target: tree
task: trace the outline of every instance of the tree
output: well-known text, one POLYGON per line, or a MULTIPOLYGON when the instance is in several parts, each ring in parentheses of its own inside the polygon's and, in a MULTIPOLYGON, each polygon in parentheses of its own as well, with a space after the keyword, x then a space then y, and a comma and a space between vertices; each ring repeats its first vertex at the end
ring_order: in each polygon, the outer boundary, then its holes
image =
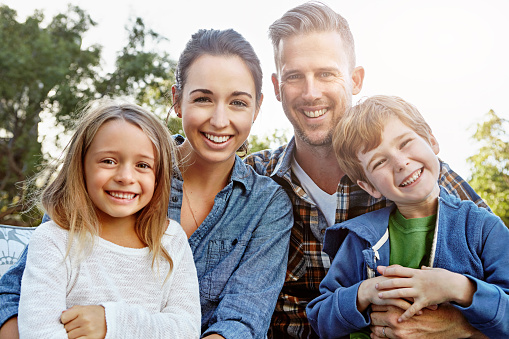
POLYGON ((249 153, 254 153, 266 149, 278 147, 288 142, 287 134, 285 130, 281 130, 275 129, 271 135, 263 137, 256 135, 251 135, 249 138, 249 153))
POLYGON ((469 181, 471 185, 489 205, 495 214, 499 216, 504 222, 506 226, 509 226, 509 132, 509 121, 498 117, 492 109, 486 115, 485 121, 477 124, 477 129, 472 138, 481 144, 479 152, 467 159, 468 163, 473 167, 472 175, 469 181))
POLYGON ((20 213, 27 186, 16 187, 47 164, 48 158, 41 153, 41 138, 38 127, 43 111, 55 117, 56 124, 63 127, 65 131, 71 130, 79 109, 90 99, 105 95, 130 97, 165 117, 166 97, 174 78, 174 63, 166 53, 156 51, 155 46, 167 39, 145 27, 141 19, 136 19, 129 32, 128 43, 117 57, 115 71, 106 74, 101 67, 101 46, 82 47, 82 36, 95 24, 88 14, 78 7, 69 5, 66 13, 56 15, 47 26, 43 27, 44 15, 38 10, 23 23, 16 21, 16 12, 6 6, 0 6, 0 98, 0 223, 13 224, 29 224, 28 218, 20 213))

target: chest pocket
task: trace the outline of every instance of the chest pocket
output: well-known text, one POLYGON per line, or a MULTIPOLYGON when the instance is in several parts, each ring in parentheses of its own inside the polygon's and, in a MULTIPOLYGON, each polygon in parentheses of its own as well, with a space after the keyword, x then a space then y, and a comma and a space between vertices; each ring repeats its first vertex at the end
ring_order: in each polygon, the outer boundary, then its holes
POLYGON ((206 258, 206 274, 202 277, 200 293, 205 298, 212 301, 217 301, 221 299, 221 295, 228 281, 237 268, 242 257, 246 247, 246 243, 235 238, 229 239, 220 239, 210 240, 208 246, 206 258))

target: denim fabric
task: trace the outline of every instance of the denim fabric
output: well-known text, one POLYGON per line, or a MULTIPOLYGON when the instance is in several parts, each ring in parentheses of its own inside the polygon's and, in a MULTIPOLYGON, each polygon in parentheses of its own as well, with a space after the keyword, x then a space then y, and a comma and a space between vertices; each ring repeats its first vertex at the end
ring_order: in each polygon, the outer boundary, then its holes
MULTIPOLYGON (((214 205, 210 213, 189 240, 196 265, 200 287, 200 298, 202 314, 202 327, 203 337, 214 332, 228 339, 241 338, 265 338, 278 295, 285 279, 290 232, 293 222, 292 204, 284 190, 271 179, 257 174, 237 156, 229 184, 216 196, 214 205)), ((2 278, 0 286, 0 320, 2 324, 11 317, 17 315, 21 277, 26 263, 25 252, 19 260, 2 278)), ((170 218, 180 222, 180 211, 183 196, 181 175, 177 171, 172 181, 172 189, 168 212, 170 218)))
MULTIPOLYGON (((277 298, 285 278, 290 231, 293 224, 292 205, 285 191, 270 178, 257 175, 251 167, 246 165, 237 156, 229 184, 216 196, 212 210, 189 240, 195 261, 200 285, 200 294, 202 313, 202 328, 203 336, 214 332, 228 338, 265 338, 277 298)), ((169 207, 169 218, 179 221, 183 195, 182 187, 183 183, 181 175, 177 172, 172 181, 172 189, 169 207)))

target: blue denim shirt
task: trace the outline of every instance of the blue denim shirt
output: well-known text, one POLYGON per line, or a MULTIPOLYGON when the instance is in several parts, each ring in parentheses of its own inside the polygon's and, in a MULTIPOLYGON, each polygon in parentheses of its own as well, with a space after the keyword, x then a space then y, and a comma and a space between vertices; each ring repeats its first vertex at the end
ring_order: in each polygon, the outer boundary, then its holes
MULTIPOLYGON (((276 301, 285 279, 290 231, 293 224, 292 205, 285 191, 270 178, 256 174, 250 166, 244 164, 237 156, 229 183, 216 197, 212 210, 189 240, 196 265, 200 287, 200 297, 202 313, 202 336, 217 333, 228 339, 241 338, 265 338, 276 301)), ((25 252, 16 265, 9 270, 0 280, 0 324, 17 314, 21 276, 26 262, 25 252)), ((183 195, 181 174, 177 172, 172 181, 171 196, 168 211, 170 218, 179 221, 183 195)))

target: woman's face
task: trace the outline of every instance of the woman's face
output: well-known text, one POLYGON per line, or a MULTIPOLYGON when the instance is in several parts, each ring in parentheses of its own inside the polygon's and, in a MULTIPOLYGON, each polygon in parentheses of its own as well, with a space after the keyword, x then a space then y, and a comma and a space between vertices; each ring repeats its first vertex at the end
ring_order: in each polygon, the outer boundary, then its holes
POLYGON ((194 61, 189 68, 186 82, 182 90, 180 101, 176 106, 176 111, 183 119, 182 123, 185 134, 193 149, 194 156, 208 163, 234 162, 235 153, 248 137, 250 130, 259 110, 256 104, 256 95, 254 81, 250 71, 241 58, 234 56, 221 56, 203 55, 194 61))

